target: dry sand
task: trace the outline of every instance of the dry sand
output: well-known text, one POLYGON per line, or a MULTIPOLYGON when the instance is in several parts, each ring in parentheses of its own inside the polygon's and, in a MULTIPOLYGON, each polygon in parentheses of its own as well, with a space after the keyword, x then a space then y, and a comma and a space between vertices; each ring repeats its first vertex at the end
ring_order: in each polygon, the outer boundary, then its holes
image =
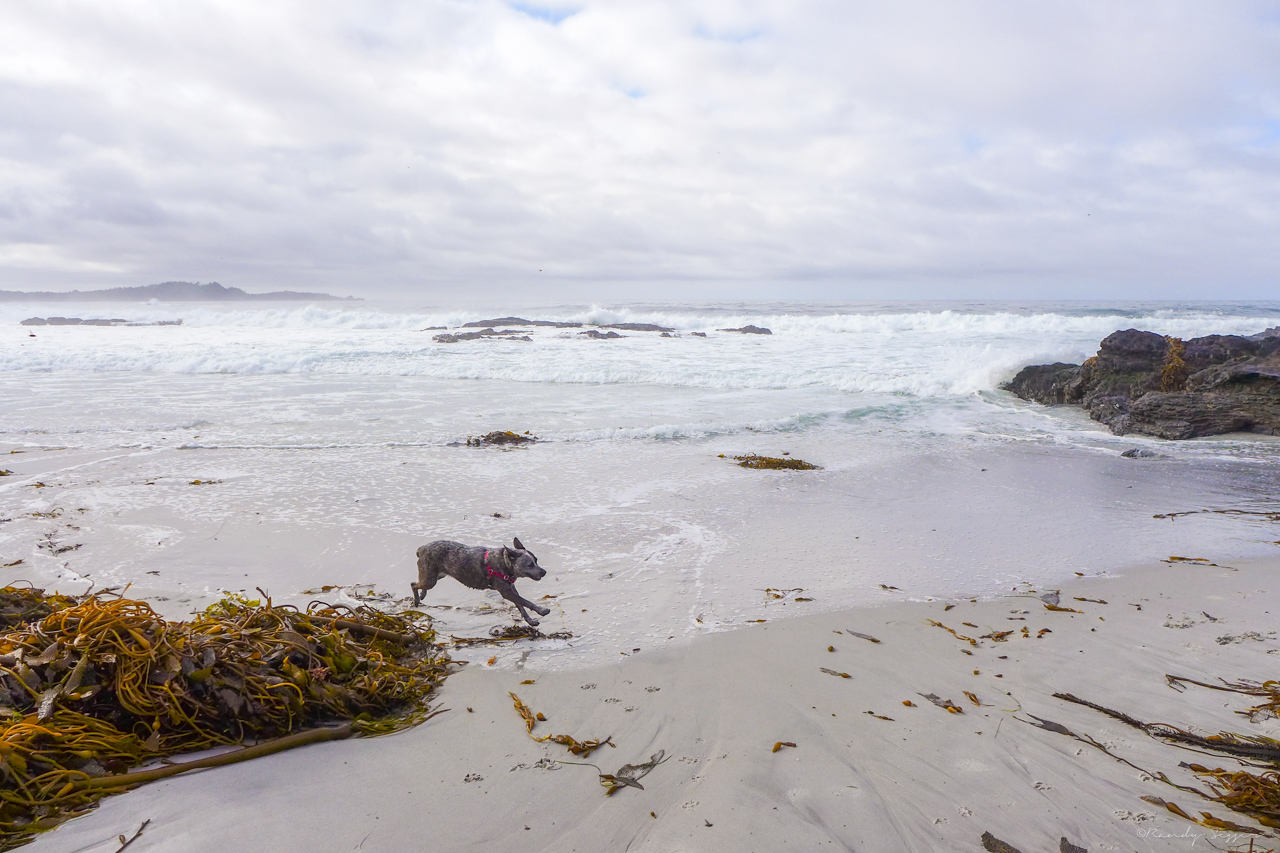
POLYGON ((1280 646, 1273 626, 1278 559, 1217 567, 1153 561, 1116 577, 1085 577, 1061 589, 1061 603, 1082 613, 1051 612, 1026 588, 993 600, 899 604, 787 619, 623 657, 613 665, 550 674, 470 665, 446 682, 439 705, 451 709, 416 729, 388 737, 320 745, 227 768, 192 773, 106 800, 96 811, 38 839, 30 851, 112 851, 147 818, 151 823, 129 851, 606 851, 978 851, 985 831, 1026 853, 1059 850, 1061 838, 1092 851, 1248 849, 1249 838, 1211 832, 1141 800, 1147 794, 1243 823, 1251 821, 1182 792, 1069 737, 1027 725, 1031 713, 1092 736, 1135 765, 1190 783, 1180 760, 1233 767, 1164 745, 1094 711, 1051 697, 1062 690, 1138 716, 1210 733, 1224 729, 1280 737, 1277 721, 1253 724, 1232 712, 1246 707, 1247 698, 1195 687, 1181 693, 1166 685, 1166 673, 1204 680, 1274 678, 1280 646), (574 758, 562 746, 530 740, 508 694, 511 690, 548 719, 534 731, 613 739, 589 759, 609 773, 663 750, 669 758, 634 788, 606 797, 593 768, 553 763, 574 758), (979 640, 977 648, 928 623, 931 618, 971 637, 1013 629, 1006 641, 979 640), (951 714, 920 696, 931 692, 965 709, 951 714), (797 744, 772 753, 778 740, 797 744))

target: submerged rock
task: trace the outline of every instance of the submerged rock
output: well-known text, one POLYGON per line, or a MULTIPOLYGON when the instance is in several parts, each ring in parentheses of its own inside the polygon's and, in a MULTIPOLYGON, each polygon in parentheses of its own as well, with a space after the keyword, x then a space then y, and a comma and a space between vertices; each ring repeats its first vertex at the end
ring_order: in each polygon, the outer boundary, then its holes
POLYGON ((589 329, 578 334, 593 339, 612 339, 625 337, 614 331, 602 332, 595 329, 589 329))
POLYGON ((719 329, 716 331, 727 332, 734 332, 748 334, 769 335, 773 334, 770 329, 749 324, 739 328, 731 328, 719 329))
POLYGON ((1046 404, 1080 403, 1097 420, 1119 435, 1133 433, 1175 439, 1242 431, 1280 435, 1280 326, 1249 337, 1214 335, 1186 340, 1133 329, 1115 332, 1102 341, 1097 355, 1080 365, 1059 363, 1026 367, 1003 387, 1021 398, 1046 404))

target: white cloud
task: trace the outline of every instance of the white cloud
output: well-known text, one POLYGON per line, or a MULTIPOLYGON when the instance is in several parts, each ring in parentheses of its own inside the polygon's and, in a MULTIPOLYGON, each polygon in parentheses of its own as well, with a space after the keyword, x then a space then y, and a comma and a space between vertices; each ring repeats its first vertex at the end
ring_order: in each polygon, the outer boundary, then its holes
POLYGON ((1280 199, 1280 16, 1275 3, 1162 0, 1051 2, 665 2, 499 3, 494 1, 205 3, 52 2, 7 9, 0 41, 0 232, 0 289, 79 288, 190 278, 244 286, 432 296, 513 290, 605 298, 704 296, 1264 296, 1274 292, 1280 261, 1274 247, 1280 199))

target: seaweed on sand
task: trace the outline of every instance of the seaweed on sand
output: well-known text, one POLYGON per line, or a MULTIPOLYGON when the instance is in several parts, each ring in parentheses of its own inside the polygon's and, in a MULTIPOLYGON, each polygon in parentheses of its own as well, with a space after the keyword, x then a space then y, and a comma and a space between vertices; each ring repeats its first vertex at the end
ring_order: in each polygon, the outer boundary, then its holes
MULTIPOLYGON (((436 643, 433 629, 365 607, 339 608, 314 601, 306 611, 235 597, 224 599, 186 623, 165 621, 143 602, 101 592, 70 603, 63 596, 45 596, 50 612, 0 634, 0 771, 0 849, 10 849, 92 807, 102 797, 154 779, 202 766, 229 763, 301 744, 356 735, 378 735, 418 724, 433 715, 426 704, 452 663, 436 643), (198 761, 130 772, 135 766, 171 755, 249 741, 257 745, 198 761)), ((8 587, 0 596, 25 601, 32 591, 8 587)))
POLYGON ((513 699, 515 709, 526 723, 527 732, 530 738, 537 742, 551 741, 563 745, 574 755, 586 758, 597 749, 606 745, 615 748, 610 736, 603 739, 597 738, 583 742, 568 735, 547 734, 540 737, 533 735, 533 729, 537 723, 546 719, 542 714, 533 712, 514 692, 509 692, 509 696, 513 699))
MULTIPOLYGON (((1179 789, 1221 804, 1272 829, 1280 829, 1280 741, 1260 735, 1245 735, 1223 731, 1215 735, 1200 735, 1169 724, 1142 721, 1123 712, 1102 706, 1067 693, 1054 693, 1055 698, 1091 708, 1162 741, 1211 756, 1226 756, 1264 772, 1255 773, 1245 769, 1229 770, 1184 762, 1179 765, 1189 770, 1208 786, 1208 792, 1173 782, 1164 773, 1144 771, 1154 778, 1179 789)), ((1188 684, 1263 698, 1264 702, 1239 713, 1256 720, 1259 715, 1273 714, 1280 705, 1280 682, 1226 682, 1216 685, 1167 674, 1168 685, 1180 691, 1188 684)), ((1143 797, 1147 800, 1204 827, 1256 834, 1263 831, 1220 819, 1207 812, 1201 812, 1201 818, 1193 817, 1174 803, 1155 797, 1143 797)), ((1038 727, 1069 736, 1098 749, 1131 766, 1136 766, 1112 752, 1107 746, 1086 735, 1079 735, 1056 723, 1033 717, 1038 727)))
POLYGON ((820 466, 799 459, 762 456, 755 454, 748 454, 734 457, 741 467, 764 470, 819 470, 820 466))
POLYGON ((564 631, 545 634, 528 625, 495 626, 488 637, 459 637, 455 635, 450 636, 451 644, 456 647, 466 647, 476 645, 489 645, 528 639, 532 640, 543 639, 563 640, 572 639, 574 635, 570 632, 564 631))

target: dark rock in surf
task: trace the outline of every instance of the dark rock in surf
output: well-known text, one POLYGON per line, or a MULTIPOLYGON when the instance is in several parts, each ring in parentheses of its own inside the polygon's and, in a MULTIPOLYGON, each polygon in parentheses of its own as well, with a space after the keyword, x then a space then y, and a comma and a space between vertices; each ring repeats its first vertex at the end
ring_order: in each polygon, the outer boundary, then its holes
POLYGON ((433 336, 434 341, 440 343, 456 343, 462 341, 485 339, 516 340, 521 341, 532 341, 530 337, 526 335, 522 336, 515 330, 496 331, 492 328, 486 328, 476 332, 443 333, 433 336))
POLYGON ((1140 448, 1130 448, 1119 455, 1124 458, 1137 459, 1171 459, 1169 456, 1149 450, 1140 448))
POLYGON ((640 323, 618 323, 616 324, 601 324, 598 328, 609 329, 615 329, 625 331, 629 331, 646 332, 644 331, 670 333, 675 329, 654 324, 640 323))
POLYGON ((595 329, 589 329, 578 334, 593 339, 613 339, 626 337, 614 331, 602 332, 595 329))
POLYGON ((462 324, 464 328, 478 328, 502 326, 524 326, 566 328, 580 328, 583 324, 572 322, 564 322, 540 320, 532 320, 516 317, 504 317, 494 319, 470 322, 462 324))
POLYGON ((1133 329, 1115 332, 1102 341, 1097 355, 1078 366, 1061 363, 1026 367, 1004 387, 1021 398, 1046 404, 1080 403, 1094 419, 1108 426, 1117 436, 1132 433, 1175 439, 1242 431, 1280 435, 1280 326, 1252 336, 1212 335, 1186 340, 1133 329))
POLYGON ((734 332, 748 334, 769 335, 773 334, 770 329, 749 324, 739 328, 733 328, 719 329, 716 331, 727 332, 734 332))

